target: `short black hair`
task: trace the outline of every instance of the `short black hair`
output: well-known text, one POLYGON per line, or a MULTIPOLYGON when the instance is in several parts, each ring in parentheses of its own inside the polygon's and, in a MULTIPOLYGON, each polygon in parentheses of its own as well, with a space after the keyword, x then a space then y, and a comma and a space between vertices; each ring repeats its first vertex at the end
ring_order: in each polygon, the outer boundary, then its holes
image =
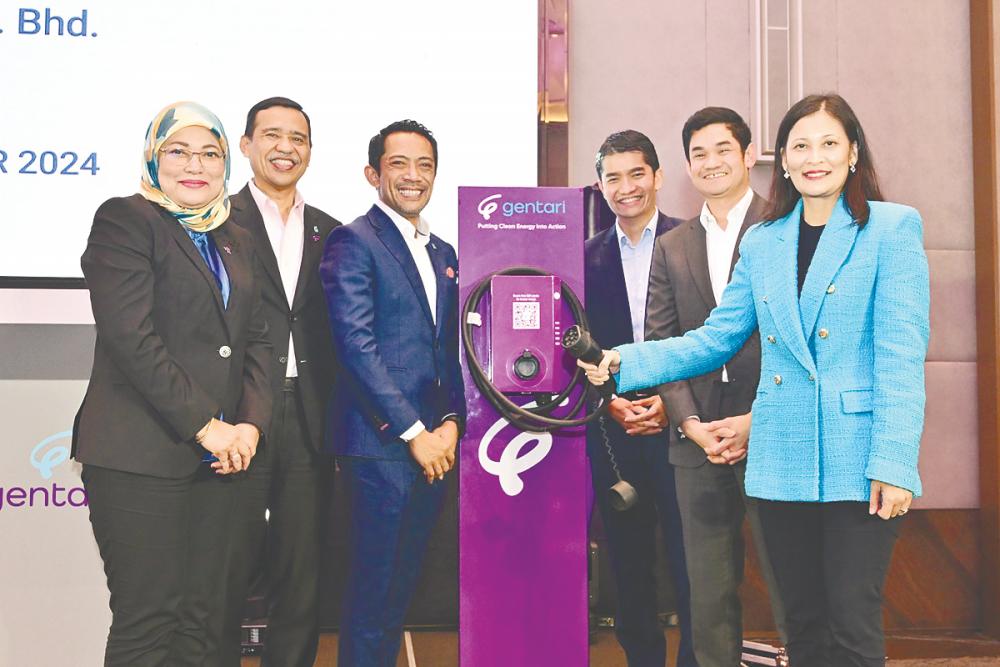
POLYGON ((605 156, 629 152, 640 152, 646 162, 655 173, 660 167, 658 157, 654 145, 648 137, 639 131, 629 129, 613 133, 606 138, 598 150, 595 161, 595 165, 599 181, 603 175, 603 161, 605 156))
POLYGON ((712 124, 725 124, 741 146, 741 151, 745 153, 752 140, 751 131, 744 119, 734 110, 724 107, 706 107, 691 115, 684 124, 682 131, 682 139, 685 156, 690 163, 690 142, 694 133, 712 124))
POLYGON ((385 142, 389 135, 400 132, 413 133, 420 135, 431 143, 435 174, 438 167, 438 149, 437 142, 433 134, 426 126, 412 119, 404 119, 390 124, 383 128, 370 139, 368 150, 368 164, 374 169, 376 173, 380 173, 380 160, 385 152, 385 142))
POLYGON ((267 109, 275 107, 285 107, 301 112, 306 121, 309 134, 309 140, 310 146, 312 145, 311 132, 311 122, 309 117, 300 104, 288 98, 279 96, 265 99, 257 103, 248 111, 244 133, 245 137, 252 138, 255 126, 256 118, 258 113, 267 109))

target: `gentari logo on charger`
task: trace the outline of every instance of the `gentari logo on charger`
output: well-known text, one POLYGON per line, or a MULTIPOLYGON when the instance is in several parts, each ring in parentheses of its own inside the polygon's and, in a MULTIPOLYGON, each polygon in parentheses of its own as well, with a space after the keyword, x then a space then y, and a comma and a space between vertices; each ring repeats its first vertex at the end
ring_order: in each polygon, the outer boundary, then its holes
POLYGON ((536 215, 566 215, 566 201, 548 202, 539 200, 531 201, 504 201, 502 194, 498 193, 486 197, 478 203, 477 212, 488 222, 492 215, 499 210, 504 217, 511 217, 515 215, 531 214, 536 215))

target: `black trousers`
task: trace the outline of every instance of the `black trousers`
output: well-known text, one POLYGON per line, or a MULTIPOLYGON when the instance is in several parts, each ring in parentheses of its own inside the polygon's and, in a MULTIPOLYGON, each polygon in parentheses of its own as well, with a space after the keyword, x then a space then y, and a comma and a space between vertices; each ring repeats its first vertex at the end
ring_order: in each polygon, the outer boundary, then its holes
POLYGON ((319 570, 322 512, 332 479, 332 460, 315 453, 308 443, 296 382, 286 380, 283 390, 274 397, 271 435, 262 445, 247 471, 240 480, 236 523, 237 527, 230 560, 230 590, 226 616, 226 653, 221 664, 225 667, 238 667, 240 623, 251 586, 262 577, 268 615, 262 663, 264 667, 312 667, 317 652, 319 633, 319 570))
POLYGON ((219 638, 211 632, 209 620, 221 616, 224 598, 225 560, 231 539, 236 483, 232 477, 218 477, 205 463, 194 475, 179 479, 165 479, 84 465, 82 475, 89 502, 90 519, 103 562, 111 596, 112 624, 109 632, 104 663, 106 667, 216 667, 219 638))
POLYGON ((668 571, 674 591, 680 625, 678 667, 697 667, 692 645, 690 595, 680 515, 675 488, 674 469, 668 461, 666 435, 632 437, 625 434, 617 424, 607 417, 603 419, 622 477, 636 488, 638 502, 628 510, 618 511, 611 507, 608 490, 617 481, 598 425, 588 430, 588 449, 596 502, 604 524, 618 595, 615 629, 617 638, 625 653, 629 667, 662 667, 666 660, 666 642, 658 617, 656 577, 656 526, 660 524, 664 537, 668 571))
POLYGON ((885 646, 882 622, 882 602, 884 583, 902 518, 887 520, 869 515, 867 502, 780 502, 759 500, 758 509, 763 534, 785 609, 790 663, 796 667, 882 667, 885 663, 885 646))

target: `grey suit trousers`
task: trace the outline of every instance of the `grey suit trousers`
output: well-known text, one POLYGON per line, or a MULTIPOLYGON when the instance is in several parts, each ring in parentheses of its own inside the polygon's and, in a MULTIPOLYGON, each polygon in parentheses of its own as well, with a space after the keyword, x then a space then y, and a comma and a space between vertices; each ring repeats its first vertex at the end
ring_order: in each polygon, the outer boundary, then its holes
MULTIPOLYGON (((755 499, 746 497, 743 482, 746 465, 744 461, 732 466, 707 463, 697 467, 675 467, 677 496, 682 518, 682 528, 691 592, 691 610, 694 652, 700 667, 735 667, 739 665, 742 641, 742 607, 739 596, 739 587, 743 579, 744 565, 744 544, 742 526, 745 513, 749 520, 753 540, 769 590, 776 590, 761 534, 755 499)), ((779 600, 772 598, 771 602, 776 624, 782 636, 784 614, 779 600)))

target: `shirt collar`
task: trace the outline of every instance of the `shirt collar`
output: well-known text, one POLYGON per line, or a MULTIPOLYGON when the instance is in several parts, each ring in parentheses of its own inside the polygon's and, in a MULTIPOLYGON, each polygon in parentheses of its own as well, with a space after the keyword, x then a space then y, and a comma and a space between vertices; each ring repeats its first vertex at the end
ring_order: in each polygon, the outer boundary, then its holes
MULTIPOLYGON (((640 243, 648 237, 655 236, 656 228, 659 216, 659 210, 655 209, 650 220, 645 226, 640 237, 640 243)), ((618 239, 620 248, 627 245, 633 248, 637 246, 632 246, 631 242, 623 230, 617 218, 616 217, 615 229, 618 239)))
MULTIPOLYGON (((754 194, 753 189, 748 187, 746 192, 739 202, 731 209, 727 217, 727 226, 726 231, 730 231, 730 226, 741 227, 744 219, 753 199, 754 194)), ((717 222, 710 210, 706 201, 703 205, 699 219, 703 227, 708 231, 713 224, 717 226, 717 222)))
POLYGON ((408 220, 380 200, 376 200, 375 205, 379 207, 390 219, 397 228, 407 243, 416 242, 422 245, 427 245, 430 240, 430 228, 429 224, 423 216, 419 217, 416 227, 408 220))
MULTIPOLYGON (((249 179, 248 183, 251 193, 258 207, 262 209, 266 206, 270 205, 276 209, 277 205, 273 200, 256 185, 253 179, 249 179)), ((299 191, 296 188, 294 203, 291 209, 302 209, 305 204, 304 199, 299 191)))

